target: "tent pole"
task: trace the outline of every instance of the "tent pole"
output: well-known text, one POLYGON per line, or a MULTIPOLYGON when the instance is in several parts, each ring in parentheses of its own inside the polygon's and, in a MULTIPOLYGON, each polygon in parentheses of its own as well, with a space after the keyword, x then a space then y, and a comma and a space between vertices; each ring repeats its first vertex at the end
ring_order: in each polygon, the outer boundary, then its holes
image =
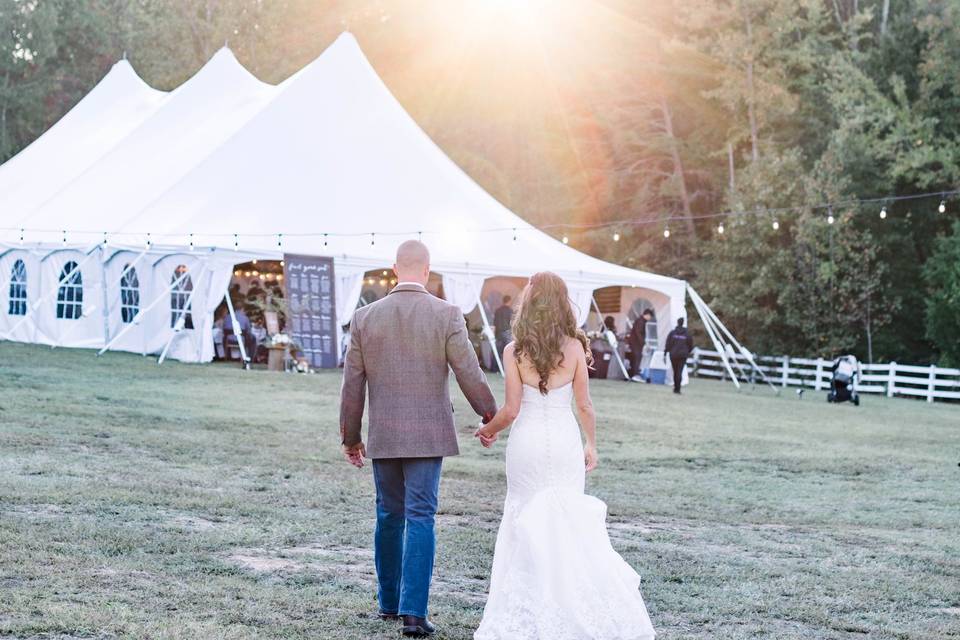
MULTIPOLYGON (((9 331, 5 334, 4 339, 9 339, 19 327, 31 317, 34 311, 49 299, 58 293, 60 288, 68 278, 80 270, 83 265, 93 256, 99 245, 98 245, 88 252, 73 271, 66 273, 60 277, 56 286, 39 297, 36 302, 27 309, 27 313, 19 319, 9 331)), ((34 336, 34 342, 36 342, 36 336, 34 336)))
POLYGON ((139 325, 141 318, 149 311, 163 300, 173 288, 179 285, 186 277, 189 273, 185 271, 182 275, 172 281, 159 296, 158 296, 146 307, 139 310, 129 324, 120 331, 117 335, 112 338, 110 342, 101 349, 96 355, 99 356, 108 351, 113 344, 135 326, 139 325))
POLYGON ((765 382, 779 395, 780 391, 770 380, 763 371, 757 364, 751 352, 745 349, 719 319, 716 315, 695 291, 688 285, 691 294, 691 298, 696 297, 709 316, 713 319, 714 323, 723 331, 732 343, 749 362, 760 375, 765 382))
POLYGON ((611 347, 616 360, 624 376, 625 380, 629 382, 631 379, 618 350, 616 338, 612 331, 609 331, 603 323, 602 314, 595 298, 592 294, 591 299, 592 304, 598 315, 599 320, 604 332, 604 335, 608 343, 611 347))
POLYGON ((188 295, 183 307, 179 310, 180 312, 172 332, 163 349, 158 359, 157 365, 162 365, 166 357, 168 351, 174 340, 180 332, 184 328, 186 316, 189 312, 192 316, 192 300, 195 293, 201 285, 207 270, 205 262, 197 279, 197 282, 188 295))
POLYGON ((109 295, 107 282, 106 263, 106 243, 100 246, 101 260, 100 259, 101 275, 102 305, 103 331, 103 345, 109 341, 109 295))
MULTIPOLYGON (((233 323, 234 333, 238 339, 238 345, 241 357, 244 364, 245 368, 249 367, 249 362, 243 341, 243 333, 236 316, 228 287, 228 290, 225 294, 224 298, 233 323)), ((225 355, 228 355, 227 352, 228 347, 224 341, 224 347, 225 355)))
MULTIPOLYGON (((740 390, 740 384, 729 363, 725 348, 714 332, 712 325, 705 318, 705 313, 698 303, 698 297, 691 296, 694 306, 701 318, 704 322, 704 326, 720 357, 736 388, 740 390)), ((691 291, 688 285, 688 291, 691 291)))
POLYGON ((504 368, 502 362, 497 346, 495 333, 488 320, 479 292, 477 294, 477 303, 481 316, 484 327, 484 332, 491 344, 496 363, 501 376, 505 376, 504 368))

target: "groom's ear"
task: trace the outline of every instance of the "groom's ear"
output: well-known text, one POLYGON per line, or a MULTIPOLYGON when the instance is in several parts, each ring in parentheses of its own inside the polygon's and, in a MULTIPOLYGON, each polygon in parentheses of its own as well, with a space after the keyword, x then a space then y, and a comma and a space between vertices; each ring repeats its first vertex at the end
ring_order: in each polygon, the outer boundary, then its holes
POLYGON ((392 268, 394 274, 398 279, 399 277, 399 272, 396 264, 395 262, 392 268))

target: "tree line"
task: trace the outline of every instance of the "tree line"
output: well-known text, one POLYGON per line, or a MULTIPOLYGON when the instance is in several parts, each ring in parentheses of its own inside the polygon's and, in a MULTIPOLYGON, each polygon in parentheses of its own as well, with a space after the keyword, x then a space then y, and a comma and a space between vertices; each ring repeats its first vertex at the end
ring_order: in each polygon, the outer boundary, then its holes
POLYGON ((150 85, 169 90, 184 81, 226 43, 249 70, 267 82, 279 82, 316 57, 344 30, 353 31, 386 84, 429 135, 488 191, 522 216, 582 250, 625 265, 688 279, 744 343, 758 352, 826 356, 850 351, 864 359, 960 365, 960 200, 946 202, 940 214, 940 197, 859 204, 851 201, 954 190, 960 180, 960 0, 672 0, 655 3, 614 0, 514 3, 420 0, 3 0, 0 14, 0 160, 11 157, 64 114, 124 54, 150 85))

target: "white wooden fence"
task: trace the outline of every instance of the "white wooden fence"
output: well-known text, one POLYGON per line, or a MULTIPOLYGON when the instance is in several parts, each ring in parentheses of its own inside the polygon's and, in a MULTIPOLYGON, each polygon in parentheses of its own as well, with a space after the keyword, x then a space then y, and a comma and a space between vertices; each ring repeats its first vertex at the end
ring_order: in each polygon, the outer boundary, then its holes
MULTIPOLYGON (((904 365, 892 362, 883 364, 861 364, 862 378, 855 387, 861 393, 884 394, 888 397, 903 396, 924 398, 929 402, 936 400, 960 400, 960 370, 937 367, 933 365, 925 366, 904 365)), ((830 385, 832 360, 788 357, 755 356, 756 362, 773 384, 783 387, 810 387, 816 390, 827 390, 830 385)), ((729 377, 718 352, 696 348, 688 361, 691 374, 696 376, 725 379, 729 377)), ((736 375, 741 382, 764 384, 761 376, 755 372, 745 357, 728 352, 727 356, 736 375)))

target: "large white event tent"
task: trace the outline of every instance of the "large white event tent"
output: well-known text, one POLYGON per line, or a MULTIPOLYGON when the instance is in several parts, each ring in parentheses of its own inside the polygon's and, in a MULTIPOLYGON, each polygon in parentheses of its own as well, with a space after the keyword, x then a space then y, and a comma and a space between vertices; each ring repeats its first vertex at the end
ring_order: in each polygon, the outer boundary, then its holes
MULTIPOLYGON (((432 142, 386 88, 350 34, 343 34, 316 60, 277 86, 266 85, 252 77, 225 48, 193 77, 168 95, 146 87, 125 61, 117 64, 79 104, 37 141, 0 168, 0 285, 8 299, 0 310, 0 337, 23 342, 156 353, 191 362, 211 360, 213 311, 225 296, 235 265, 254 259, 281 259, 285 252, 334 257, 338 324, 346 324, 359 301, 365 272, 389 267, 398 244, 419 237, 431 248, 433 270, 442 275, 445 296, 468 313, 476 307, 485 283, 497 277, 525 277, 539 270, 552 270, 566 279, 581 322, 586 321, 595 289, 614 285, 634 289, 655 306, 662 340, 676 318, 684 316, 686 282, 608 263, 574 250, 523 221, 477 185, 432 142), (192 309, 192 329, 176 321, 184 304, 192 309)), ((709 311, 691 290, 691 297, 702 316, 709 311)))

